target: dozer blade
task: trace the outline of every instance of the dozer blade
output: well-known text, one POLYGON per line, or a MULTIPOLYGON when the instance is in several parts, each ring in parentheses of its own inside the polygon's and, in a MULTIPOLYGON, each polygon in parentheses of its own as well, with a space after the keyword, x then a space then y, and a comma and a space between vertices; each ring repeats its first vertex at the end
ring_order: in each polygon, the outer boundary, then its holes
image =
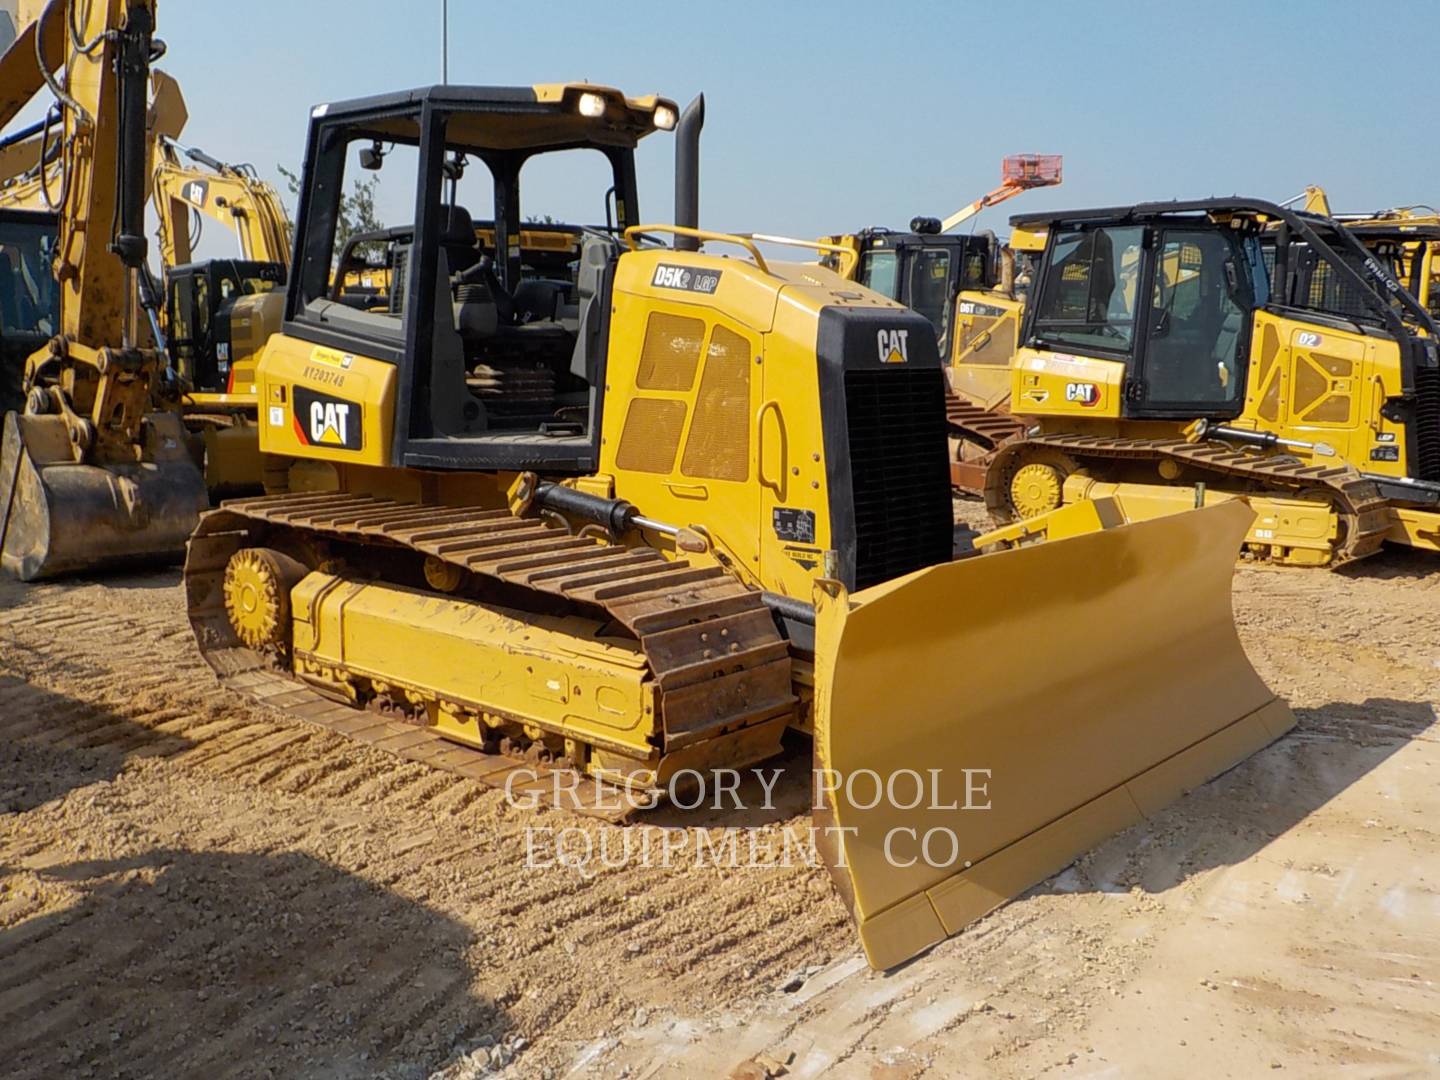
POLYGON ((104 568, 179 561, 200 513, 208 506, 203 476, 186 449, 183 428, 173 414, 159 413, 148 415, 143 460, 104 467, 74 462, 63 417, 6 413, 0 444, 0 567, 24 581, 104 568))
POLYGON ((1294 716, 1257 675, 1240 645, 1232 617, 1231 590, 1234 557, 1253 515, 1243 503, 1231 503, 933 567, 850 596, 827 582, 817 589, 815 736, 818 842, 853 913, 871 966, 886 969, 911 958, 1064 866, 1092 846, 1244 759, 1294 726, 1294 716))

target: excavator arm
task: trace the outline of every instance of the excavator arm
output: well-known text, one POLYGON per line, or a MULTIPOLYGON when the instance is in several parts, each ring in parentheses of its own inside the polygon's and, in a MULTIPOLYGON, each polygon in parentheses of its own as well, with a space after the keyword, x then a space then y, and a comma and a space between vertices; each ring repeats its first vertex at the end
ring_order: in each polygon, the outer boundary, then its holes
POLYGON ((197 211, 233 230, 239 241, 242 259, 278 263, 288 268, 291 244, 289 223, 273 187, 257 177, 252 167, 225 163, 195 148, 183 147, 172 138, 162 137, 156 143, 156 163, 152 179, 153 195, 160 222, 159 237, 163 265, 171 267, 192 261, 191 215, 197 211))
POLYGON ((16 50, 29 49, 40 58, 40 80, 55 98, 58 121, 43 137, 57 139, 55 165, 41 164, 41 198, 59 217, 54 269, 59 288, 58 333, 25 364, 26 412, 7 416, 0 448, 0 563, 25 580, 118 562, 155 561, 178 556, 198 514, 207 504, 203 476, 190 455, 178 413, 155 410, 158 403, 178 397, 164 384, 169 370, 160 348, 159 304, 146 271, 145 211, 150 180, 150 63, 165 50, 155 34, 155 0, 53 0, 0 59, 0 73, 17 72, 4 104, 35 88, 32 73, 16 50), (51 69, 53 38, 60 38, 64 63, 51 69))

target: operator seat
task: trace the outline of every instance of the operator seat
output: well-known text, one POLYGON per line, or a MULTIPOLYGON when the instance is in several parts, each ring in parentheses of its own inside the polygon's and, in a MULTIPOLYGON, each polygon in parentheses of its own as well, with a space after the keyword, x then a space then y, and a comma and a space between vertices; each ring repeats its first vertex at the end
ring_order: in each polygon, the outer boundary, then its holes
POLYGON ((440 243, 447 257, 449 271, 452 275, 468 270, 481 260, 481 251, 478 244, 472 217, 466 208, 457 204, 441 206, 443 222, 440 243))

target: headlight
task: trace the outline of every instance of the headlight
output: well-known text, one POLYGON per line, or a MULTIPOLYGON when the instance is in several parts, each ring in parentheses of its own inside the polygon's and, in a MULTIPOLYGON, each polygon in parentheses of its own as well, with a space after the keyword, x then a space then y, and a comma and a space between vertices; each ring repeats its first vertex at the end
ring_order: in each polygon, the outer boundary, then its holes
POLYGON ((658 105, 654 111, 653 120, 656 128, 668 131, 674 129, 677 123, 677 116, 674 109, 666 105, 658 105))
POLYGON ((586 92, 581 94, 578 100, 578 110, 581 115, 590 118, 596 118, 602 116, 605 110, 605 101, 601 95, 590 92, 586 92))

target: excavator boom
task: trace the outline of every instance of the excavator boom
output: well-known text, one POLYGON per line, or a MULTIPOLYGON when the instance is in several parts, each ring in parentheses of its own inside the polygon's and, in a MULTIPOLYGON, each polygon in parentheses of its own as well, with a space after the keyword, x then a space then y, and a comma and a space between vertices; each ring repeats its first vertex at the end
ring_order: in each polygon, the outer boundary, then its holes
POLYGON ((0 565, 25 580, 117 564, 175 559, 207 500, 202 472, 191 457, 178 412, 156 410, 167 394, 159 304, 146 270, 145 208, 150 177, 150 64, 164 46, 155 36, 153 0, 53 0, 0 59, 0 72, 16 71, 15 97, 40 89, 18 49, 49 58, 56 38, 63 49, 63 64, 38 72, 58 108, 57 190, 49 190, 49 162, 38 165, 42 198, 56 207, 58 236, 54 263, 59 289, 58 325, 52 341, 27 362, 25 411, 6 414, 0 444, 0 565))

